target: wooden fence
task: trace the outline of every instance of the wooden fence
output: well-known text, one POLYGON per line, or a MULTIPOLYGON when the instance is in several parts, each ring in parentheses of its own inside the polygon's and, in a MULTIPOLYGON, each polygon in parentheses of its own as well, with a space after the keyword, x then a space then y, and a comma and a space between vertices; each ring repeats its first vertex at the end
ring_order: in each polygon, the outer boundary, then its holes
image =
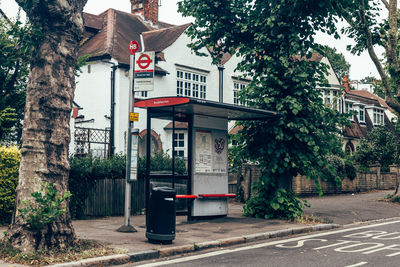
MULTIPOLYGON (((90 189, 88 197, 85 202, 85 215, 90 216, 120 216, 124 214, 125 188, 125 179, 102 179, 100 180, 96 180, 96 184, 90 189)), ((131 213, 135 214, 143 210, 145 206, 144 185, 144 179, 140 179, 132 183, 131 208, 131 213)))

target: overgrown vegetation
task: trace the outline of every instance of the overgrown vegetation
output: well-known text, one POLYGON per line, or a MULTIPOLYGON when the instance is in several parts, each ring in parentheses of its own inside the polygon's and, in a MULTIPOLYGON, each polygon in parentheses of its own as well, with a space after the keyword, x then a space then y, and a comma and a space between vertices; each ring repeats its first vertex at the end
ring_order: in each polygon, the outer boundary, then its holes
POLYGON ((60 196, 57 190, 54 185, 49 183, 43 182, 40 191, 32 192, 31 195, 34 198, 31 200, 24 200, 22 203, 22 208, 19 208, 20 216, 27 222, 27 227, 34 231, 39 231, 52 223, 59 217, 67 212, 67 209, 64 201, 72 195, 69 191, 65 192, 60 196))
POLYGON ((0 224, 8 224, 11 220, 12 214, 14 209, 16 194, 15 190, 18 183, 18 174, 20 158, 20 150, 16 147, 0 147, 0 224))
POLYGON ((303 208, 309 205, 306 200, 301 200, 291 191, 287 191, 282 188, 277 189, 268 184, 265 184, 264 180, 262 179, 254 184, 254 188, 256 189, 250 199, 245 204, 243 208, 245 216, 249 216, 268 219, 273 218, 280 218, 294 221, 300 219, 303 214, 303 208))
POLYGON ((361 140, 360 144, 357 148, 357 150, 354 154, 354 160, 359 163, 362 169, 367 169, 371 165, 379 163, 382 171, 385 172, 389 170, 389 166, 393 164, 399 164, 400 162, 399 155, 400 157, 400 143, 398 137, 391 132, 388 128, 384 127, 376 127, 369 133, 367 137, 361 140))

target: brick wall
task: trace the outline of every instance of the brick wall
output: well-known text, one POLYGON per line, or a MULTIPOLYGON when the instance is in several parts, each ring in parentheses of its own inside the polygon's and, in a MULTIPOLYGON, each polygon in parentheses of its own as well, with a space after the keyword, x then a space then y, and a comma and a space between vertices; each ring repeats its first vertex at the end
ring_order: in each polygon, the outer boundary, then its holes
MULTIPOLYGON (((400 172, 400 166, 391 166, 388 173, 382 173, 379 166, 371 166, 369 172, 364 172, 358 171, 355 180, 343 179, 341 187, 337 187, 335 182, 327 182, 319 180, 322 192, 326 194, 348 193, 375 190, 395 189, 400 172)), ((251 193, 251 184, 260 177, 260 171, 257 165, 248 164, 244 164, 239 173, 229 173, 229 189, 231 193, 238 193, 239 189, 243 191, 243 200, 247 200, 251 193)), ((317 187, 314 181, 299 175, 294 177, 292 183, 292 188, 295 193, 299 195, 317 195, 317 187)))

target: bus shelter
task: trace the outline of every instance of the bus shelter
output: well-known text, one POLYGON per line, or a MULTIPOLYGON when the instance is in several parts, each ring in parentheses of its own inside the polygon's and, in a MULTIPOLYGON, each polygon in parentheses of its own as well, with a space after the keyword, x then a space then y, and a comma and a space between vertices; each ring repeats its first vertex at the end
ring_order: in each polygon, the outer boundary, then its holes
POLYGON ((185 193, 177 194, 176 199, 185 199, 188 221, 197 218, 224 216, 228 215, 228 198, 236 195, 228 193, 228 120, 271 120, 280 115, 276 112, 205 100, 186 97, 164 97, 143 100, 135 103, 135 107, 147 109, 147 134, 152 131, 152 119, 162 119, 172 121, 172 136, 171 147, 172 161, 171 172, 153 172, 150 167, 151 163, 151 138, 146 138, 146 166, 145 185, 146 209, 147 211, 150 192, 150 184, 154 181, 167 181, 173 189, 178 185, 185 184, 185 193), (180 144, 174 139, 177 121, 185 123, 187 132, 187 171, 183 174, 176 173, 175 169, 176 147, 180 144))

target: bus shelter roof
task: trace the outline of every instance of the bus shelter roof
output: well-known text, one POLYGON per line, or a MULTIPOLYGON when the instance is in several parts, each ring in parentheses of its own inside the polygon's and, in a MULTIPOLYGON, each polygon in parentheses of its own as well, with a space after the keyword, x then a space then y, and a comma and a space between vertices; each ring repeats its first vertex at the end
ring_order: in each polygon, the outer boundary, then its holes
POLYGON ((156 115, 156 117, 163 117, 163 114, 168 117, 168 114, 174 114, 178 117, 185 117, 188 115, 201 115, 211 117, 222 118, 230 120, 266 120, 275 118, 281 115, 280 113, 272 111, 231 104, 186 97, 161 97, 159 98, 154 98, 142 100, 135 103, 135 107, 144 108, 148 109, 152 115, 156 115))

